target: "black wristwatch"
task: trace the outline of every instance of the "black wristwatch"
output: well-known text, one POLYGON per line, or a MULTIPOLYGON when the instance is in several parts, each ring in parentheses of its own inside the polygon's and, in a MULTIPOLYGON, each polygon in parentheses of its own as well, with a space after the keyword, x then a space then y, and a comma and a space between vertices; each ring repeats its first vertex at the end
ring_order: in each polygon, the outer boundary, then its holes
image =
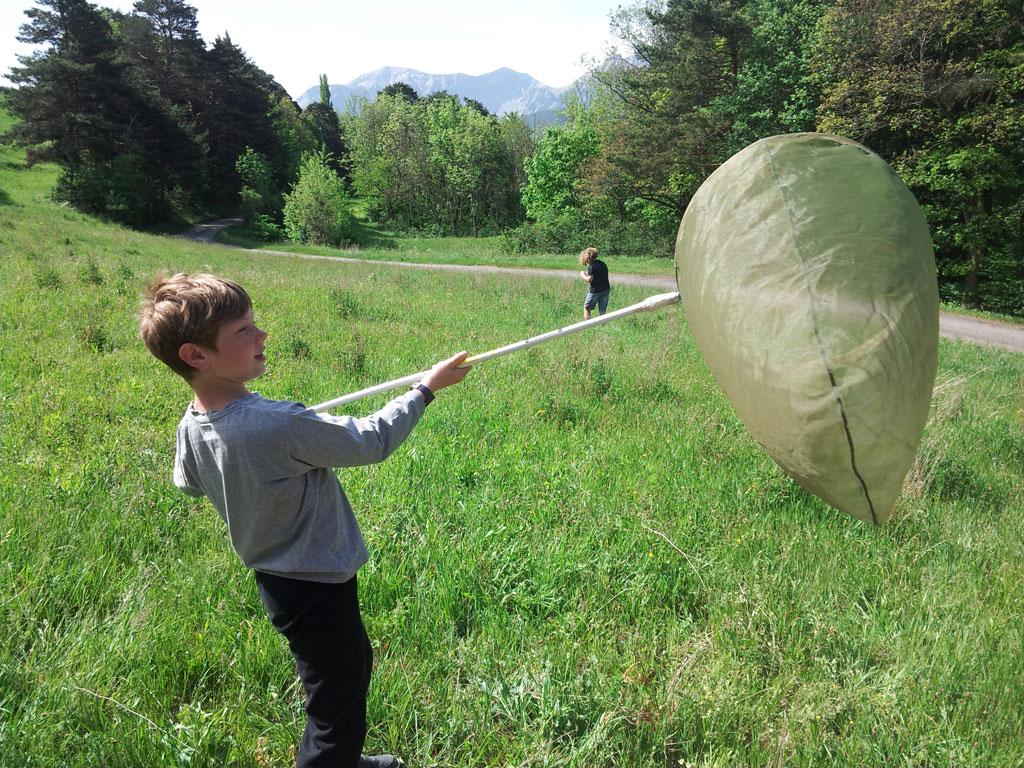
POLYGON ((427 406, 435 399, 435 396, 427 386, 421 383, 419 383, 412 386, 411 389, 420 391, 424 398, 424 405, 427 406))

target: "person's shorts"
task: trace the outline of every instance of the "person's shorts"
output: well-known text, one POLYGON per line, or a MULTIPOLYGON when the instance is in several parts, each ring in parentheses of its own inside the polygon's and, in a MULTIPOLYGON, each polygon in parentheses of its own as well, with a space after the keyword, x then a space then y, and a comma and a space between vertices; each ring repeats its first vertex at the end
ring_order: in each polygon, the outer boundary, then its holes
POLYGON ((600 313, 604 313, 607 308, 610 292, 610 290, 595 293, 591 291, 587 295, 584 304, 584 308, 589 311, 597 307, 600 313))

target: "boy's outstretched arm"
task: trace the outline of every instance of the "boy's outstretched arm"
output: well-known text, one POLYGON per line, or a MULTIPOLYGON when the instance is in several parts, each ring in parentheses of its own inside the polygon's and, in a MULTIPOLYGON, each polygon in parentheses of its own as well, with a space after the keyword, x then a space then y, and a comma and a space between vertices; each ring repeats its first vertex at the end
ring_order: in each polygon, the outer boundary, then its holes
MULTIPOLYGON (((296 404, 296 410, 288 414, 285 428, 291 463, 282 470, 285 476, 302 473, 313 467, 346 467, 371 464, 383 461, 407 438, 418 417, 413 415, 415 409, 422 415, 423 403, 413 409, 409 394, 405 393, 395 398, 378 411, 364 418, 357 418, 315 413, 296 404)), ((467 356, 467 352, 461 352, 434 365, 423 377, 420 383, 432 393, 461 381, 469 371, 469 367, 459 368, 467 356)))

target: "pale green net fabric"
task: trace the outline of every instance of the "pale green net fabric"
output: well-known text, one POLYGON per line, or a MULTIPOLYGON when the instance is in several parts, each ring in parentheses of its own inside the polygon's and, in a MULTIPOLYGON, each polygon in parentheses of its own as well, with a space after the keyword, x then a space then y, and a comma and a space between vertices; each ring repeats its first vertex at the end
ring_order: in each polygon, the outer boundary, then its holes
POLYGON ((819 134, 791 134, 763 139, 735 155, 709 177, 693 198, 680 224, 675 253, 677 280, 691 329, 707 364, 753 436, 797 483, 836 507, 868 522, 886 521, 914 458, 928 415, 937 362, 939 309, 934 257, 928 228, 913 194, 878 155, 851 140, 819 134))

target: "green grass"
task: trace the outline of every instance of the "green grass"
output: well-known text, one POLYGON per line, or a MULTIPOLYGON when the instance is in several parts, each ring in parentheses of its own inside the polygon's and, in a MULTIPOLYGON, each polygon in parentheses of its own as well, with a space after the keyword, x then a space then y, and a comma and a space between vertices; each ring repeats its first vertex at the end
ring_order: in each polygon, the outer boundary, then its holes
POLYGON ((986 320, 990 320, 1017 325, 1024 325, 1024 317, 1020 317, 982 310, 973 309, 962 305, 948 302, 942 302, 942 309, 946 311, 986 320))
MULTIPOLYGON (((401 236, 364 224, 368 246, 346 249, 298 244, 285 240, 273 243, 259 242, 246 226, 236 226, 222 232, 215 237, 216 242, 240 247, 362 259, 370 261, 400 261, 414 263, 464 264, 527 268, 541 268, 580 271, 576 253, 507 254, 502 250, 500 237, 464 237, 434 238, 401 236)), ((659 258, 601 256, 609 265, 613 281, 615 273, 672 277, 675 268, 671 259, 659 258)))
MULTIPOLYGON (((412 766, 1021 766, 1024 722, 1023 356, 943 341, 932 419, 894 520, 876 530, 834 511, 793 485, 746 434, 700 359, 679 308, 609 325, 479 367, 463 384, 443 392, 405 446, 384 464, 341 472, 372 553, 360 580, 363 611, 376 652, 368 748, 401 753, 412 766)), ((189 397, 187 387, 150 357, 136 337, 135 314, 142 282, 159 270, 213 270, 240 280, 253 293, 259 323, 270 332, 269 373, 253 384, 264 395, 314 402, 423 367, 457 349, 482 350, 576 320, 581 292, 572 282, 395 270, 376 264, 313 262, 158 238, 96 222, 47 200, 53 168, 22 169, 19 155, 7 149, 0 158, 0 530, 0 766, 288 766, 302 726, 301 694, 285 644, 266 621, 250 575, 235 559, 216 511, 177 492, 170 481, 174 426, 189 397)), ((430 241, 421 252, 436 248, 476 259, 465 241, 430 241)), ((648 293, 621 286, 616 301, 623 305, 648 293)), ((355 413, 382 404, 379 398, 348 409, 355 413)))

